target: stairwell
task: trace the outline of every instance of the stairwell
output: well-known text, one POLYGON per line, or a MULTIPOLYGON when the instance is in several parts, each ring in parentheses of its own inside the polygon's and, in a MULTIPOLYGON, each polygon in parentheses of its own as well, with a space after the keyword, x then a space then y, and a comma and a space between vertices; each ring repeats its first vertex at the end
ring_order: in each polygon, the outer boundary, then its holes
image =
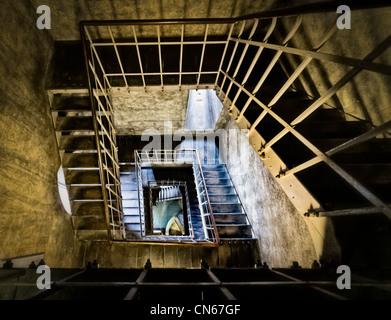
POLYGON ((89 97, 88 93, 80 93, 80 89, 79 91, 63 93, 56 93, 52 95, 51 104, 51 108, 52 118, 57 140, 60 157, 70 201, 73 225, 78 240, 107 240, 107 225, 105 215, 105 210, 100 179, 97 152, 89 97))

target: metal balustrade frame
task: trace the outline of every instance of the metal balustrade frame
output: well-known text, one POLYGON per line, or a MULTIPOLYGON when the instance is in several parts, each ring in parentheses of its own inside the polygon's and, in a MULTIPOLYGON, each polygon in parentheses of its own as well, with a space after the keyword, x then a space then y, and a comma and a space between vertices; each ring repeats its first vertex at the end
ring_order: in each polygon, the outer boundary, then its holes
MULTIPOLYGON (((147 151, 139 150, 135 150, 135 158, 137 174, 137 182, 139 198, 139 209, 141 233, 142 237, 148 239, 145 230, 145 212, 143 190, 143 182, 142 171, 143 167, 152 168, 150 167, 176 166, 191 165, 193 169, 194 179, 203 226, 205 238, 201 242, 218 245, 220 241, 214 218, 203 172, 199 156, 196 149, 180 149, 176 150, 153 150, 147 151)), ((195 239, 191 242, 196 242, 200 240, 195 239)))
MULTIPOLYGON (((127 77, 140 77, 145 91, 165 88, 164 76, 178 76, 178 91, 183 87, 183 77, 187 75, 197 76, 189 88, 214 88, 222 99, 226 100, 231 89, 235 87, 238 91, 231 103, 230 112, 232 113, 240 93, 244 93, 248 99, 236 120, 246 122, 244 112, 251 102, 256 103, 263 112, 249 127, 249 139, 255 132, 257 126, 267 114, 271 116, 285 128, 269 141, 264 141, 256 147, 261 155, 265 155, 272 146, 286 134, 290 133, 315 154, 314 158, 287 172, 288 176, 321 162, 325 163, 381 212, 391 219, 391 208, 365 186, 359 182, 331 159, 330 155, 381 134, 387 133, 391 128, 390 122, 384 124, 363 135, 327 152, 322 152, 294 128, 325 103, 358 74, 364 70, 384 75, 391 75, 391 66, 373 61, 391 46, 390 35, 363 59, 347 57, 324 53, 318 51, 332 36, 335 31, 335 24, 331 27, 313 50, 306 50, 290 46, 289 41, 298 30, 303 16, 307 14, 320 14, 335 11, 340 4, 337 0, 266 11, 234 18, 220 19, 135 20, 80 21, 80 30, 86 64, 91 102, 93 106, 94 129, 96 133, 99 163, 106 207, 106 215, 109 229, 123 231, 121 197, 119 178, 118 154, 115 137, 115 129, 112 122, 113 109, 110 100, 112 85, 110 81, 111 77, 122 77, 125 87, 130 88, 127 77), (352 67, 348 73, 334 84, 309 107, 291 122, 286 122, 272 110, 273 105, 279 100, 312 60, 334 63, 352 67), (303 58, 302 62, 270 102, 262 101, 255 95, 283 54, 291 54, 303 58), (252 90, 246 87, 246 82, 253 71, 256 64, 262 57, 262 49, 274 50, 275 55, 264 73, 260 75, 258 85, 252 90), (136 49, 140 72, 132 73, 125 72, 122 59, 117 49, 121 46, 130 46, 136 49), (156 46, 158 51, 159 72, 144 72, 143 67, 143 57, 140 50, 141 46, 156 46), (282 43, 270 43, 270 37, 276 29, 276 21, 286 17, 296 17, 296 22, 282 43), (191 71, 183 71, 184 48, 188 45, 200 45, 202 49, 198 68, 191 71), (178 46, 180 53, 177 71, 165 71, 161 50, 163 45, 178 46), (98 47, 113 47, 121 73, 105 70, 97 49, 98 47), (212 45, 224 45, 217 70, 203 70, 204 62, 209 58, 205 48, 212 45), (243 82, 238 82, 235 77, 241 69, 243 62, 250 47, 257 49, 250 66, 246 70, 243 82), (200 25, 205 26, 202 40, 186 39, 185 27, 189 25, 200 25), (156 41, 144 41, 137 33, 136 28, 146 26, 156 29, 156 41), (177 41, 168 40, 162 37, 162 29, 166 26, 177 26, 180 30, 177 41), (228 33, 219 40, 208 38, 211 27, 225 25, 228 33), (127 34, 128 41, 118 41, 112 32, 112 28, 130 27, 133 34, 127 34), (89 29, 106 27, 109 35, 108 39, 92 39, 89 29), (256 41, 252 38, 261 22, 269 25, 262 41, 256 41), (160 86, 148 85, 147 76, 160 76, 160 86), (237 64, 232 66, 239 44, 245 45, 237 64), (215 81, 211 83, 201 83, 201 76, 215 75, 215 81), (248 33, 247 39, 242 38, 242 33, 248 33), (228 50, 229 45, 233 45, 233 51, 228 50), (228 80, 228 90, 223 91, 228 80)), ((385 7, 390 7, 389 1, 375 0, 368 2, 347 1, 343 2, 352 10, 362 10, 385 7)), ((283 179, 284 175, 278 177, 283 179)))

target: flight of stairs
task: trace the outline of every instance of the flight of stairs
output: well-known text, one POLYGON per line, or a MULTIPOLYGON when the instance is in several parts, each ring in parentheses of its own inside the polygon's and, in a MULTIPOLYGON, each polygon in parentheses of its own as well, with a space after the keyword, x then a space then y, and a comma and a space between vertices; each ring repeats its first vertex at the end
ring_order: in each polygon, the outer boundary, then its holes
POLYGON ((65 94, 52 94, 51 111, 63 170, 70 201, 73 225, 78 240, 106 240, 108 236, 104 210, 104 205, 101 186, 95 136, 93 128, 92 115, 88 93, 69 93, 65 94))
MULTIPOLYGON (((248 222, 246 215, 243 209, 224 164, 218 164, 216 165, 203 165, 202 167, 215 221, 219 236, 223 240, 244 240, 253 239, 251 227, 248 222)), ((124 219, 128 241, 140 238, 140 226, 137 187, 137 180, 134 166, 124 165, 121 168, 121 185, 123 201, 124 219)), ((187 180, 187 186, 193 227, 195 239, 202 240, 204 236, 202 221, 194 181, 184 173, 176 169, 160 171, 156 169, 144 168, 143 172, 144 186, 147 186, 146 181, 168 177, 173 180, 187 180)))
POLYGON ((246 214, 241 204, 237 195, 231 179, 224 164, 206 165, 205 163, 202 167, 208 192, 212 210, 218 232, 221 239, 252 239, 252 232, 251 225, 249 225, 246 214))
POLYGON ((135 239, 140 238, 140 225, 139 206, 138 199, 137 182, 137 178, 134 166, 130 165, 120 165, 120 180, 121 184, 122 198, 124 217, 124 221, 126 232, 126 239, 135 239))

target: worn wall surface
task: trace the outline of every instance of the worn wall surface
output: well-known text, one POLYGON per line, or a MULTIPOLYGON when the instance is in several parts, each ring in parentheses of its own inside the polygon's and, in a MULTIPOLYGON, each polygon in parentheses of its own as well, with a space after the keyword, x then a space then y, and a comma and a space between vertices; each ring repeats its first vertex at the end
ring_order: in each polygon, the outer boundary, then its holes
POLYGON ((248 138, 243 134, 234 121, 228 119, 227 112, 223 111, 217 126, 226 131, 226 162, 229 172, 255 232, 259 240, 261 259, 273 267, 290 267, 293 261, 297 261, 302 267, 311 267, 312 262, 318 259, 309 230, 302 216, 296 209, 268 169, 248 142, 248 138))
POLYGON ((146 92, 133 90, 129 92, 124 88, 114 88, 112 94, 113 106, 115 113, 114 120, 118 135, 141 135, 146 129, 157 130, 159 134, 164 134, 165 126, 165 122, 170 121, 172 125, 173 132, 184 128, 185 126, 188 97, 188 90, 177 91, 179 90, 150 91, 146 92))
MULTIPOLYGON (((76 40, 80 38, 78 22, 82 20, 111 20, 124 19, 128 20, 135 19, 173 19, 196 18, 218 18, 235 17, 240 15, 253 13, 263 10, 270 9, 276 1, 272 0, 200 0, 162 0, 158 1, 154 0, 85 0, 71 1, 47 0, 43 4, 50 6, 53 19, 51 34, 55 40, 76 40)), ((42 3, 40 0, 30 0, 36 7, 42 3)), ((153 35, 156 36, 155 29, 153 29, 153 35)))
POLYGON ((147 260, 150 259, 153 268, 200 268, 201 259, 205 259, 211 268, 244 267, 253 267, 259 258, 259 253, 256 248, 257 244, 247 243, 240 241, 222 241, 221 246, 217 247, 186 245, 146 244, 128 243, 110 243, 107 241, 86 241, 80 244, 78 259, 78 264, 74 264, 73 267, 85 267, 87 263, 95 260, 99 263, 100 267, 111 268, 143 268, 147 260))
POLYGON ((37 30, 36 25, 36 9, 27 1, 19 1, 3 0, 0 6, 0 116, 0 259, 17 256, 45 252, 45 260, 49 266, 68 266, 73 258, 73 232, 69 215, 62 209, 57 189, 56 175, 60 164, 48 105, 48 99, 44 89, 44 81, 52 51, 53 40, 47 30, 37 30))

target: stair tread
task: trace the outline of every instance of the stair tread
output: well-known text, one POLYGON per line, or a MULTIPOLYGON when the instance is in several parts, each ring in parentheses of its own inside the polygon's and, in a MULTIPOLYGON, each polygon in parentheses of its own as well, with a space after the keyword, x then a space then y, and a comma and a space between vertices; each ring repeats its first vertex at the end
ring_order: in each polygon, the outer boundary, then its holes
POLYGON ((71 153, 64 153, 62 161, 63 168, 99 168, 98 163, 97 154, 93 154, 71 153))
POLYGON ((87 95, 73 95, 69 96, 61 95, 54 95, 52 106, 51 110, 56 111, 89 111, 91 110, 90 101, 90 97, 87 95))
POLYGON ((76 185, 87 184, 91 185, 92 184, 97 185, 97 184, 101 185, 100 182, 100 176, 98 171, 92 170, 66 170, 64 174, 65 174, 65 176, 66 184, 71 185, 69 184, 76 185))
POLYGON ((95 136, 93 135, 63 135, 60 140, 59 150, 64 150, 75 151, 78 150, 96 150, 95 140, 95 136))
POLYGON ((90 116, 66 116, 64 117, 58 117, 56 127, 56 131, 62 132, 83 131, 93 131, 92 117, 90 116))
POLYGON ((302 122, 296 126, 296 130, 302 134, 307 137, 318 138, 330 137, 339 138, 352 138, 357 136, 365 132, 370 129, 370 124, 366 121, 333 121, 331 126, 330 122, 324 121, 312 121, 310 122, 302 122))

